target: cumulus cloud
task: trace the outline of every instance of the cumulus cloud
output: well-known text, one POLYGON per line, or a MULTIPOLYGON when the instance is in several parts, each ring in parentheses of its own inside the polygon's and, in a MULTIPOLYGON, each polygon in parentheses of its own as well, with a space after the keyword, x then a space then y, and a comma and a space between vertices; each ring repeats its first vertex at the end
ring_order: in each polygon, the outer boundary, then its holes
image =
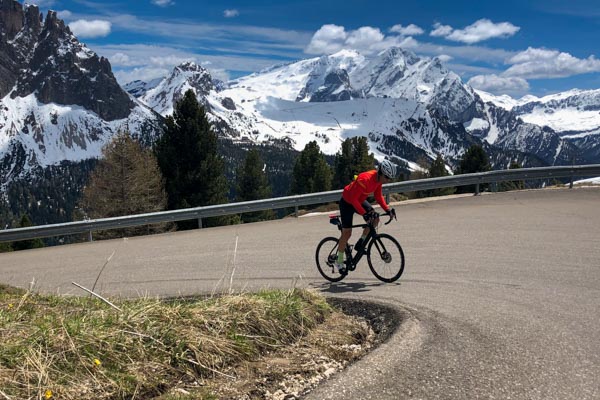
POLYGON ((403 25, 399 24, 398 25, 394 25, 391 29, 390 27, 390 32, 397 33, 403 36, 411 36, 422 35, 424 32, 424 30, 418 26, 414 24, 411 24, 405 27, 403 25))
POLYGON ((374 28, 366 26, 351 32, 348 36, 346 40, 346 44, 351 47, 359 49, 368 48, 373 44, 383 42, 384 36, 378 28, 374 28))
POLYGON ((516 77, 511 77, 499 76, 495 74, 491 74, 489 75, 478 75, 471 78, 467 83, 474 88, 497 94, 502 94, 521 95, 529 91, 529 83, 524 79, 516 77))
POLYGON ((236 9, 226 9, 224 12, 224 17, 229 18, 231 18, 239 16, 239 11, 236 9))
POLYGON ((77 37, 84 38, 104 37, 110 34, 111 30, 111 24, 109 21, 99 20, 88 20, 82 19, 70 23, 69 26, 71 30, 77 37))
POLYGON ((305 51, 306 53, 315 54, 333 53, 342 49, 348 35, 346 32, 344 27, 332 24, 326 24, 321 27, 313 36, 305 51))
POLYGON ((418 43, 414 38, 394 35, 386 36, 377 28, 367 26, 347 32, 343 26, 328 24, 321 27, 313 36, 309 44, 305 49, 305 53, 310 54, 329 54, 334 53, 344 48, 357 50, 362 53, 367 54, 380 51, 390 47, 395 46, 406 48, 413 48, 417 47, 418 43))
POLYGON ((152 0, 152 3, 158 6, 163 7, 167 7, 175 4, 174 1, 170 0, 152 0))
POLYGON ((463 29, 454 29, 448 25, 442 25, 437 22, 434 26, 434 30, 429 34, 432 36, 443 37, 449 40, 470 44, 475 43, 494 38, 504 38, 512 36, 521 29, 520 28, 508 22, 495 23, 488 19, 481 19, 463 29))
POLYGON ((525 79, 569 77, 570 76, 594 72, 600 72, 600 60, 596 59, 593 55, 585 59, 580 59, 573 56, 571 54, 554 50, 535 48, 530 48, 507 59, 507 63, 513 65, 503 73, 504 76, 525 78, 525 79))
POLYGON ((443 25, 439 23, 435 23, 433 26, 434 28, 435 29, 430 32, 430 36, 439 37, 444 37, 449 35, 452 33, 453 29, 451 26, 447 25, 443 25))

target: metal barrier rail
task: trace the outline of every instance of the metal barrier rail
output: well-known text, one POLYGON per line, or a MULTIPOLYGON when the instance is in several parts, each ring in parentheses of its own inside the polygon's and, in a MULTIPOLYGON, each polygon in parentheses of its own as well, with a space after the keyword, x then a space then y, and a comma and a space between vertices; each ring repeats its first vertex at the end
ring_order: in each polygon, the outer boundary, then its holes
MULTIPOLYGON (((227 204, 209 206, 100 219, 21 228, 0 230, 0 242, 5 242, 47 237, 88 233, 91 241, 92 231, 115 229, 161 223, 197 219, 201 228, 203 218, 274 209, 289 208, 294 207, 297 213, 299 206, 319 204, 338 201, 341 195, 341 190, 332 191, 227 204)), ((506 181, 546 179, 571 177, 571 188, 574 177, 600 176, 600 164, 592 165, 565 166, 504 170, 442 177, 385 184, 382 189, 384 194, 408 192, 471 185, 476 185, 506 181)))

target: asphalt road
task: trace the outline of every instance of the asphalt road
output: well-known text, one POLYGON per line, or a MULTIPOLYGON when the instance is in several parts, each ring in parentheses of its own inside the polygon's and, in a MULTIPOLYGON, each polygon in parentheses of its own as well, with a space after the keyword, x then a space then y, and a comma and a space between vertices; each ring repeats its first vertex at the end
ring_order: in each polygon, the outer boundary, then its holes
POLYGON ((373 278, 364 259, 347 279, 337 284, 326 283, 315 268, 314 249, 322 237, 338 235, 326 216, 291 218, 279 221, 199 230, 124 240, 115 240, 0 254, 0 282, 27 288, 33 280, 38 291, 79 295, 84 293, 70 282, 91 288, 106 262, 95 289, 103 295, 187 295, 210 292, 248 291, 266 287, 312 287, 329 295, 371 300, 397 307, 404 319, 399 329, 387 342, 307 395, 311 399, 600 399, 600 187, 502 193, 396 205, 399 221, 381 229, 399 238, 408 259, 403 277, 395 284, 383 284, 373 278))

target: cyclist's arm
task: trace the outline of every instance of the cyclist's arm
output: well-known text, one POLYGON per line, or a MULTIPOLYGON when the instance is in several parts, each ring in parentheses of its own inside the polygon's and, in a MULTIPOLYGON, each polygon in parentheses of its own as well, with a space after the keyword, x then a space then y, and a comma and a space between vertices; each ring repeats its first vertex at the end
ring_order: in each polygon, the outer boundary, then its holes
POLYGON ((376 189, 374 193, 375 200, 376 200, 379 205, 383 208, 385 212, 389 212, 389 207, 386 202, 382 194, 382 185, 379 185, 376 189))

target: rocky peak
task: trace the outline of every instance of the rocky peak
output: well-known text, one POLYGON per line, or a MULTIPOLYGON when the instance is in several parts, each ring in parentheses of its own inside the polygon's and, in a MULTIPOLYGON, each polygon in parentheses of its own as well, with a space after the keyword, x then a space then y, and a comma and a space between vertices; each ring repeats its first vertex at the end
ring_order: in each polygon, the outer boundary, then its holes
POLYGON ((2 34, 7 36, 7 40, 12 40, 16 35, 22 29, 24 21, 24 14, 23 7, 19 2, 10 0, 0 0, 0 31, 2 34))
POLYGON ((117 83, 107 59, 99 57, 76 38, 55 11, 49 11, 44 21, 37 6, 23 6, 15 0, 0 0, 0 33, 0 97, 4 97, 14 88, 10 98, 25 97, 35 92, 39 102, 72 105, 78 105, 94 112, 107 121, 125 118, 129 115, 135 104, 117 83))
POLYGON ((311 97, 309 101, 314 102, 341 101, 350 100, 361 96, 357 91, 353 90, 350 84, 350 79, 348 73, 345 69, 335 69, 327 74, 324 80, 324 85, 319 88, 311 97))

